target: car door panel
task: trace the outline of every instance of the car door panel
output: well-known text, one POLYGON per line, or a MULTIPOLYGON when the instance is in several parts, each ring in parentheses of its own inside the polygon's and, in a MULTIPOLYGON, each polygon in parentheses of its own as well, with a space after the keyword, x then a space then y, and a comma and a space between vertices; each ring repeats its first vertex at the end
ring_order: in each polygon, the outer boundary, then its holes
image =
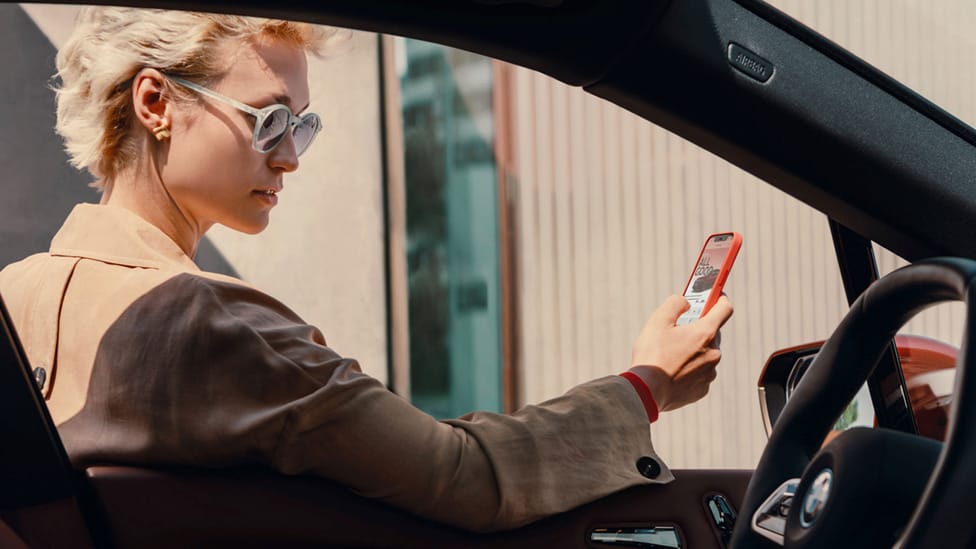
POLYGON ((151 469, 113 466, 89 468, 86 473, 95 508, 101 512, 102 537, 120 549, 182 546, 190 543, 201 546, 293 546, 320 545, 350 547, 593 547, 607 546, 587 541, 594 528, 674 526, 678 531, 683 547, 722 547, 720 536, 706 508, 705 496, 722 493, 735 508, 743 496, 752 471, 677 470, 674 483, 631 488, 584 506, 511 531, 481 534, 432 523, 381 503, 355 495, 339 485, 320 478, 283 476, 274 472, 251 470, 212 471, 189 469, 151 469))

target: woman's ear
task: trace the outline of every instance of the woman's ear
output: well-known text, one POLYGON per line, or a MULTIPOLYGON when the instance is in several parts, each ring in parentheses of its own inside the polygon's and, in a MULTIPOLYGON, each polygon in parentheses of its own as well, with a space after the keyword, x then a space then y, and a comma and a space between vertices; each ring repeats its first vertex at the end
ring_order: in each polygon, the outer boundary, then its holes
POLYGON ((139 71, 134 78, 132 88, 132 94, 135 117, 139 124, 161 141, 169 137, 169 130, 171 126, 171 103, 167 94, 165 77, 158 70, 147 68, 139 71))

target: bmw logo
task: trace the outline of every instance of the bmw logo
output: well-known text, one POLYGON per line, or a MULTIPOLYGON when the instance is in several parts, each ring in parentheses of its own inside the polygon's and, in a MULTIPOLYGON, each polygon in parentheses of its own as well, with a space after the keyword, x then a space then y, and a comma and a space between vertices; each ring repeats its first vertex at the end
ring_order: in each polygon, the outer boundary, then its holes
POLYGON ((800 519, 801 525, 805 528, 809 528, 817 519, 822 512, 829 496, 832 478, 832 471, 829 469, 824 469, 817 475, 815 479, 809 487, 803 500, 802 508, 800 514, 800 519))

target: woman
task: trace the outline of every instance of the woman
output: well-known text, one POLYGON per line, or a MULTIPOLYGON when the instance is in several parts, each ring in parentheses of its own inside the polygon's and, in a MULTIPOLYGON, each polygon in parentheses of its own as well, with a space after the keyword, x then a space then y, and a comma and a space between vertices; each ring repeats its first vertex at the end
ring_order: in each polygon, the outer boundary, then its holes
POLYGON ((185 464, 214 467, 261 463, 288 474, 311 473, 341 481, 358 492, 436 520, 480 531, 513 527, 633 485, 669 481, 672 477, 653 451, 648 427, 660 410, 671 410, 703 397, 713 379, 720 352, 709 345, 733 310, 725 298, 701 321, 677 328, 674 321, 688 306, 681 296, 670 297, 650 318, 635 343, 629 371, 580 385, 560 398, 507 415, 477 413, 438 423, 360 371, 358 364, 331 351, 321 333, 271 297, 237 279, 201 271, 192 261, 201 237, 216 223, 250 234, 266 228, 285 174, 298 169, 298 158, 319 131, 319 118, 307 112, 306 53, 318 51, 326 37, 309 25, 228 16, 97 7, 83 12, 72 38, 59 53, 58 130, 75 165, 93 172, 103 193, 100 205, 77 205, 52 242, 50 250, 9 266, 0 273, 0 289, 38 377, 72 462, 80 468, 92 463, 185 464))

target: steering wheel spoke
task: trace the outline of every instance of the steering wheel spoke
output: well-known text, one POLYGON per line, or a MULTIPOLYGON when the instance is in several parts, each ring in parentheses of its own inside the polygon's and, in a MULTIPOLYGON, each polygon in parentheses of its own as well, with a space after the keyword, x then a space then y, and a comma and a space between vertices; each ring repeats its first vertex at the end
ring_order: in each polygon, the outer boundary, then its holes
POLYGON ((751 526, 754 532, 782 546, 784 545, 784 539, 786 528, 786 521, 796 493, 797 488, 800 482, 800 478, 793 478, 784 482, 775 490, 769 496, 762 504, 753 515, 751 526))

